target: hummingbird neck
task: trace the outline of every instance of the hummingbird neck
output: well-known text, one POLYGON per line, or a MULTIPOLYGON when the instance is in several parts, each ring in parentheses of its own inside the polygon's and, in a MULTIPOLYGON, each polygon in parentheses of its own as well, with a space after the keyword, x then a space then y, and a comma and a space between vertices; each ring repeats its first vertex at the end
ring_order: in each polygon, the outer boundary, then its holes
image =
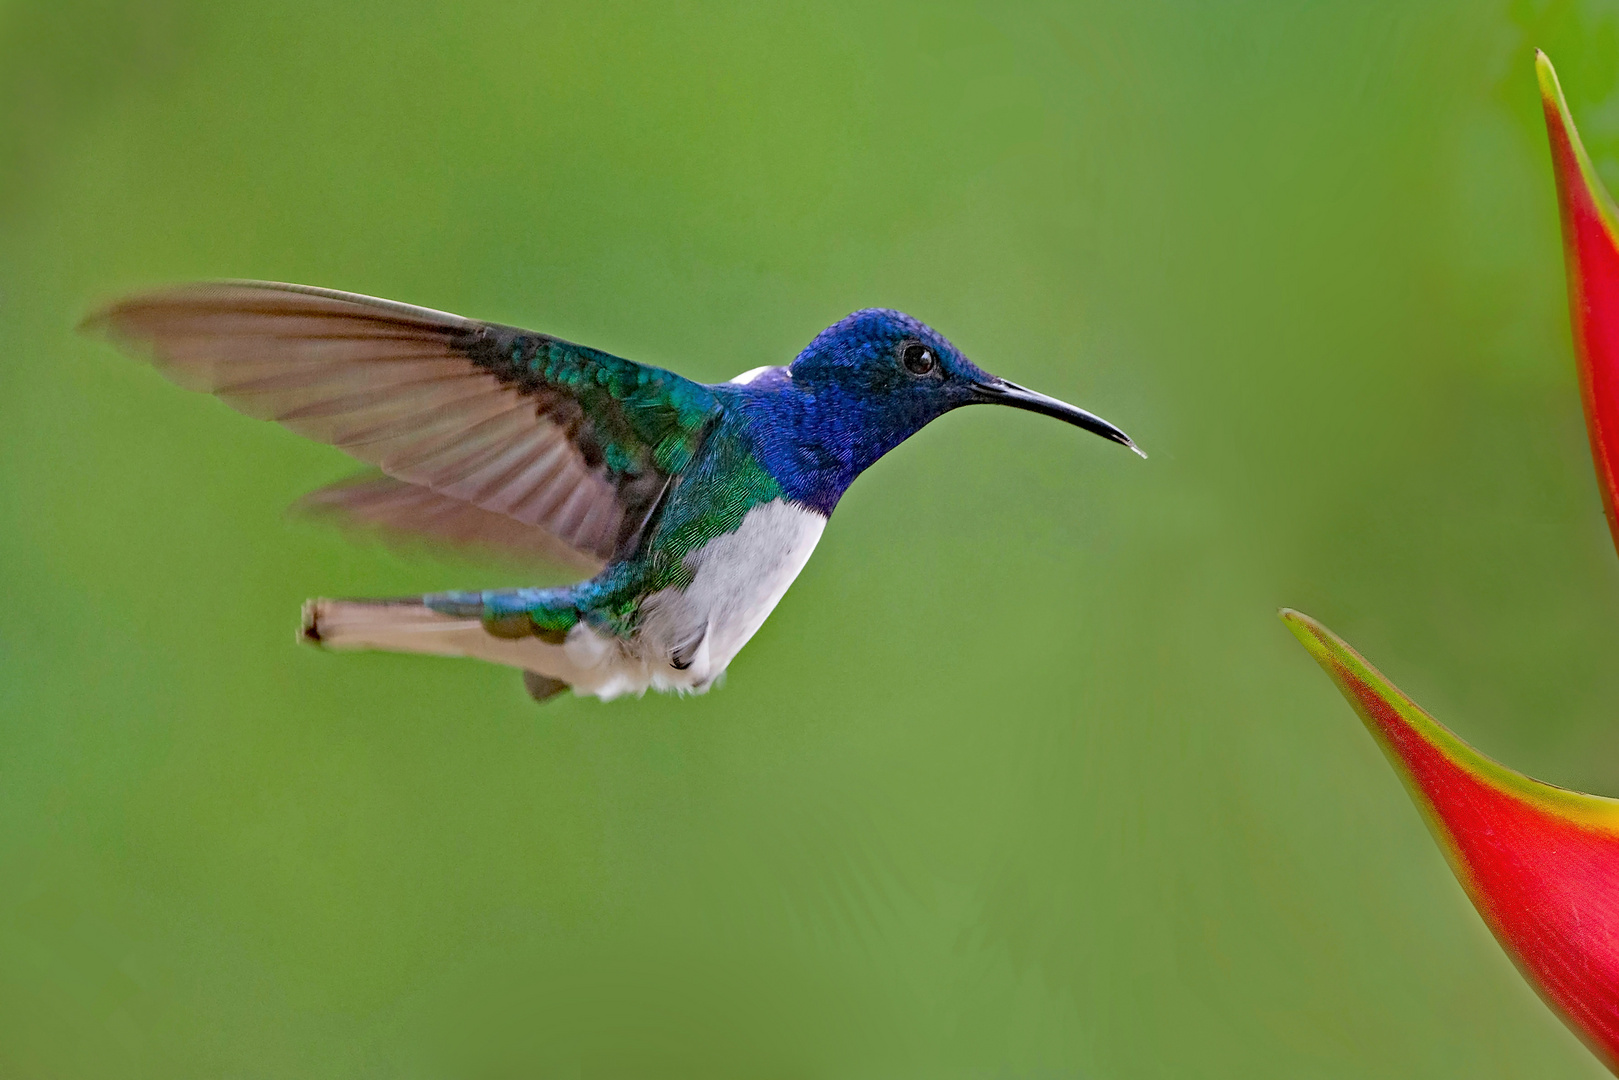
POLYGON ((931 420, 932 415, 910 415, 911 410, 896 409, 893 402, 877 402, 838 385, 797 386, 785 368, 775 368, 734 389, 738 411, 751 437, 754 455, 777 482, 788 499, 828 516, 843 494, 860 473, 931 420))

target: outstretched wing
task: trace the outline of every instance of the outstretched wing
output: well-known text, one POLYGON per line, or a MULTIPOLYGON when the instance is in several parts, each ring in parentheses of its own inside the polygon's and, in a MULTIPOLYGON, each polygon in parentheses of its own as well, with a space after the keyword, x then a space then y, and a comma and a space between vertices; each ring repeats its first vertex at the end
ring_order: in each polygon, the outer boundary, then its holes
POLYGON ((587 556, 606 561, 633 552, 674 477, 694 456, 720 406, 710 390, 679 375, 537 333, 356 294, 279 283, 222 281, 142 295, 113 304, 88 320, 124 342, 149 347, 159 368, 180 385, 212 392, 247 415, 274 420, 304 435, 333 445, 402 481, 540 529, 587 556))

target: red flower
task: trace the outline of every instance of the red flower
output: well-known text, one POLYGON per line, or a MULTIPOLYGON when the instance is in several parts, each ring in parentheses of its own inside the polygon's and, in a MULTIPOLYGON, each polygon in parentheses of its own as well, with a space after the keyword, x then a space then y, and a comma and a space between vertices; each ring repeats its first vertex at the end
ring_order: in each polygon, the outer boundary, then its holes
MULTIPOLYGON (((1619 801, 1567 790, 1533 780, 1481 755, 1424 712, 1346 644, 1311 618, 1284 608, 1283 619, 1344 693, 1398 772, 1476 908, 1532 986, 1609 1068, 1619 1075, 1619 801)), ((1574 340, 1591 443, 1611 532, 1619 545, 1619 210, 1603 187, 1578 137, 1549 59, 1537 52, 1537 63, 1560 202, 1574 340)))

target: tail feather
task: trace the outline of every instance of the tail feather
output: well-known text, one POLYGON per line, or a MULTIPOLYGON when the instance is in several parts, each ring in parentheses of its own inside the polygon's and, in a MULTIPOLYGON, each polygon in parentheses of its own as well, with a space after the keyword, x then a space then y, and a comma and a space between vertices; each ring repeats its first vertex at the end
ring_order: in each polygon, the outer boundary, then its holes
MULTIPOLYGON (((470 657, 523 669, 535 678, 555 681, 557 693, 573 684, 575 671, 562 647, 534 637, 504 638, 489 633, 479 618, 435 611, 417 598, 383 600, 321 599, 308 600, 303 608, 300 640, 326 648, 345 650, 377 650, 456 657, 470 657)), ((528 689, 532 696, 545 687, 530 682, 528 689)))
POLYGON ((300 638, 307 642, 334 649, 372 649, 453 656, 468 655, 477 638, 485 636, 480 620, 443 615, 430 609, 415 598, 391 600, 334 600, 321 598, 308 601, 303 608, 300 638))

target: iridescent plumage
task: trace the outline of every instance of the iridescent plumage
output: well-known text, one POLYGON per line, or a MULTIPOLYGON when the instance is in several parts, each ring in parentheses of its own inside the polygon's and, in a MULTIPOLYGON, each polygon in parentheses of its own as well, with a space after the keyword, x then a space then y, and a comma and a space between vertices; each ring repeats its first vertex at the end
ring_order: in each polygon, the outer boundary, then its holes
POLYGON ((212 392, 238 409, 339 447, 379 471, 316 493, 305 501, 337 518, 459 543, 483 543, 598 572, 575 586, 435 594, 401 601, 311 601, 305 612, 304 637, 329 646, 471 656, 523 668, 529 692, 540 700, 567 687, 606 698, 647 689, 705 691, 768 615, 804 564, 842 493, 860 472, 938 415, 965 404, 1002 403, 1054 415, 1135 449, 1124 433, 1091 414, 982 373, 931 327, 884 308, 857 312, 824 331, 787 367, 755 369, 727 384, 709 385, 546 335, 363 296, 275 283, 223 282, 137 296, 110 306, 91 320, 120 340, 149 349, 160 368, 181 385, 212 392))

